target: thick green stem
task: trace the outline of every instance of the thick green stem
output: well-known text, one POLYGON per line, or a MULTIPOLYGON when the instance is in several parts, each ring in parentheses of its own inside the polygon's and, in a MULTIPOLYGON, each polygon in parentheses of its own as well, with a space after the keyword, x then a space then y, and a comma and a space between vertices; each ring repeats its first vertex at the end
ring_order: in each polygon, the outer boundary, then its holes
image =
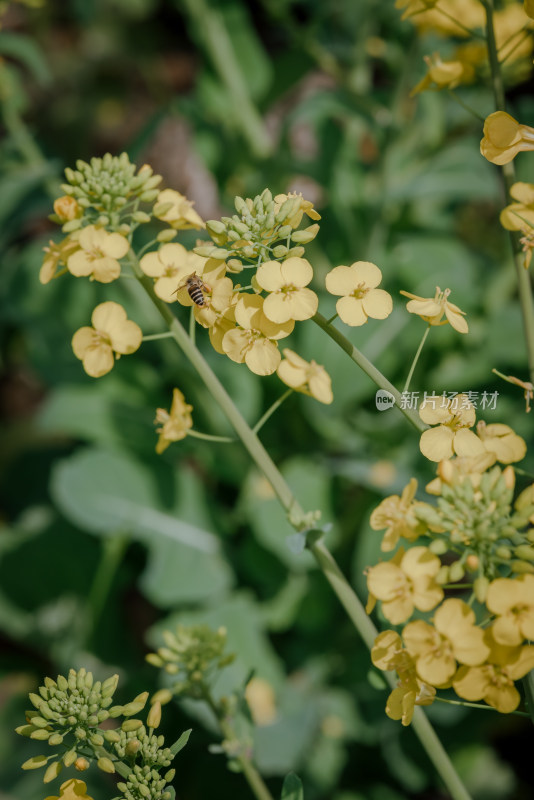
POLYGON ((88 599, 88 605, 90 612, 89 628, 86 641, 90 641, 96 630, 103 610, 107 601, 108 595, 111 588, 114 576, 129 542, 129 538, 123 534, 117 534, 102 540, 101 558, 90 589, 88 599))
POLYGON ((320 313, 316 313, 311 319, 328 334, 371 379, 382 389, 390 393, 394 397, 396 406, 419 432, 423 432, 427 427, 420 419, 416 411, 404 407, 401 394, 385 377, 343 334, 330 324, 320 313))
POLYGON ((427 337, 431 326, 430 327, 430 323, 425 330, 421 341, 415 355, 408 375, 404 386, 403 393, 407 393, 414 372, 427 337))
MULTIPOLYGON (((524 334, 529 367, 530 380, 534 382, 534 304, 529 273, 523 266, 523 256, 519 240, 519 236, 516 232, 510 231, 510 237, 518 286, 519 298, 523 322, 524 334)), ((487 21, 486 34, 492 81, 492 85, 496 110, 505 111, 506 107, 504 85, 496 42, 493 17, 494 5, 493 0, 483 0, 487 21)), ((515 168, 513 162, 502 166, 501 172, 507 199, 510 197, 510 189, 515 181, 515 168)))
MULTIPOLYGON (((203 357, 190 340, 181 324, 167 305, 156 296, 150 278, 144 275, 133 253, 130 253, 130 261, 136 276, 168 325, 177 343, 193 365, 234 428, 242 442, 256 464, 271 484, 280 502, 293 521, 304 517, 304 512, 283 477, 259 440, 243 418, 224 388, 203 357)), ((372 647, 377 631, 356 594, 346 579, 323 542, 317 541, 310 545, 311 552, 367 646, 372 647)), ((432 727, 421 709, 416 709, 412 726, 422 745, 448 789, 453 800, 471 800, 469 796, 432 727)), ((388 386, 388 382, 378 373, 388 386)))

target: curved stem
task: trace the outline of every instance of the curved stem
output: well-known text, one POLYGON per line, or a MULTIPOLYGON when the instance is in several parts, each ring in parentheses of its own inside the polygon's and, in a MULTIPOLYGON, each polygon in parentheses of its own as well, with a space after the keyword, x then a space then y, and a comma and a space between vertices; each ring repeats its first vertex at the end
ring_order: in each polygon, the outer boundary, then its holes
POLYGON ((294 390, 290 388, 279 398, 273 403, 269 409, 265 412, 252 429, 253 433, 257 434, 261 428, 270 417, 294 391, 294 390))
MULTIPOLYGON (((443 698, 437 697, 436 695, 435 700, 436 701, 452 705, 471 707, 482 710, 486 710, 495 712, 500 713, 497 709, 491 706, 482 704, 469 702, 465 701, 459 701, 443 698)), ((509 712, 510 714, 518 716, 529 717, 529 713, 516 711, 514 712, 509 712)))
POLYGON ((417 413, 411 409, 405 408, 402 399, 401 394, 369 360, 339 331, 328 322, 320 313, 316 313, 311 319, 320 327, 339 345, 360 368, 382 389, 390 393, 394 397, 396 406, 419 432, 423 432, 427 427, 420 419, 417 413))
POLYGON ((407 393, 416 366, 418 361, 430 329, 430 324, 428 324, 426 328, 421 341, 415 355, 408 375, 404 386, 403 393, 407 393))
POLYGON ((129 538, 124 533, 118 533, 102 540, 101 555, 99 563, 90 588, 87 603, 90 612, 89 629, 86 636, 86 644, 91 641, 93 635, 97 628, 103 610, 107 601, 109 592, 112 586, 114 576, 129 542, 129 538))
MULTIPOLYGON (((299 531, 299 521, 304 519, 304 512, 285 480, 256 435, 247 424, 219 380, 201 354, 193 344, 179 321, 173 314, 169 307, 155 295, 152 282, 141 270, 134 254, 130 251, 129 257, 133 270, 141 284, 168 325, 177 343, 195 368, 233 426, 238 436, 256 464, 270 483, 293 526, 299 531)), ((323 542, 319 540, 309 544, 309 549, 367 646, 371 648, 378 632, 365 611, 364 607, 323 542)), ((415 708, 412 726, 422 745, 448 789, 453 800, 471 800, 434 730, 421 709, 415 708)))
POLYGON ((229 437, 209 434, 197 431, 193 429, 189 429, 187 432, 187 436, 203 440, 216 442, 227 443, 232 443, 236 441, 236 439, 229 437))
POLYGON ((145 335, 141 338, 143 342, 157 340, 172 337, 172 333, 168 331, 163 332, 149 335, 145 335))
POLYGON ((484 122, 484 117, 477 112, 470 106, 466 103, 451 89, 446 89, 449 96, 465 110, 477 118, 480 122, 484 122))

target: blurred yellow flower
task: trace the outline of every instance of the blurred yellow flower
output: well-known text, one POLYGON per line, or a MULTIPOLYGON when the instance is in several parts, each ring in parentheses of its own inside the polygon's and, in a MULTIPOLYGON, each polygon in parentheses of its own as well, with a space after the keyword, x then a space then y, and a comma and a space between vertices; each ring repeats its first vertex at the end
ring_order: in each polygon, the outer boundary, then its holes
POLYGON ((521 697, 513 682, 523 677, 534 668, 534 646, 526 646, 508 647, 498 644, 492 636, 492 628, 485 631, 485 642, 491 650, 487 660, 489 662, 479 666, 460 666, 453 680, 453 688, 460 697, 471 702, 482 700, 502 713, 509 713, 515 710, 519 704, 521 697))
POLYGON ((400 293, 405 296, 411 298, 407 305, 408 312, 418 315, 430 325, 435 326, 447 324, 448 321, 455 330, 461 333, 468 333, 468 324, 464 318, 465 314, 458 306, 447 301, 452 290, 448 289, 442 291, 437 286, 434 298, 423 298, 403 290, 400 293), (445 315, 446 319, 442 319, 445 315))
POLYGON ((358 261, 349 266, 342 265, 334 268, 326 275, 326 287, 328 292, 334 295, 342 295, 336 304, 336 310, 342 321, 351 326, 360 326, 366 323, 368 318, 381 319, 388 317, 392 310, 392 298, 386 291, 376 288, 382 280, 381 270, 374 264, 370 262, 358 261))
POLYGON ((521 151, 527 151, 534 150, 534 128, 519 123, 510 115, 502 111, 497 111, 487 117, 484 124, 484 136, 481 141, 480 148, 481 153, 486 159, 495 164, 502 165, 509 163, 521 151))
POLYGON ((160 407, 156 411, 155 423, 161 426, 155 430, 160 435, 156 447, 156 453, 161 454, 173 441, 178 441, 186 437, 188 431, 193 425, 191 414, 193 407, 185 403, 185 398, 182 392, 178 389, 174 387, 173 394, 173 398, 170 413, 160 407))
POLYGON ((47 284, 55 277, 58 267, 62 266, 66 266, 68 259, 73 253, 79 249, 78 237, 80 232, 76 231, 66 237, 60 242, 56 244, 51 239, 48 246, 44 248, 45 256, 39 275, 39 281, 43 284, 47 284))
POLYGON ((534 19, 534 0, 524 0, 524 10, 527 15, 531 18, 534 19))
POLYGON ((494 453, 485 452, 476 456, 470 457, 465 456, 440 461, 437 468, 437 477, 425 487, 427 493, 440 496, 444 484, 451 486, 460 484, 466 479, 470 480, 473 488, 477 489, 480 484, 483 473, 492 466, 497 460, 494 453))
POLYGON ((176 230, 195 229, 200 229, 205 228, 205 224, 203 220, 193 208, 193 203, 177 191, 170 189, 165 189, 158 194, 154 208, 154 216, 166 223, 176 230))
POLYGON ((294 327, 294 320, 279 324, 270 321, 263 312, 264 299, 258 295, 245 294, 241 296, 235 307, 235 319, 239 327, 233 328, 227 331, 222 338, 222 348, 227 356, 238 363, 245 362, 251 371, 259 375, 268 375, 274 373, 281 359, 276 340, 289 336, 294 327))
POLYGON ((263 678, 257 677, 253 677, 248 682, 245 689, 245 698, 249 707, 254 724, 261 727, 270 725, 275 721, 277 716, 275 692, 271 684, 263 678))
POLYGON ((396 8, 406 8, 402 18, 411 17, 413 22, 421 32, 434 31, 445 36, 464 37, 470 35, 467 29, 475 29, 485 26, 485 15, 484 10, 479 0, 396 0, 396 8))
POLYGON ((447 684, 455 673, 458 662, 472 666, 482 664, 489 654, 489 649, 484 642, 484 631, 475 625, 475 614, 467 604, 456 598, 451 598, 444 601, 435 612, 432 626, 421 619, 408 623, 403 630, 402 637, 408 651, 415 660, 417 673, 422 680, 437 687, 447 684))
POLYGON ((318 305, 318 297, 312 290, 305 288, 313 278, 313 268, 305 258, 291 257, 282 262, 272 261, 265 262, 258 267, 256 274, 256 280, 260 287, 270 293, 265 299, 263 310, 268 319, 276 323, 284 323, 290 320, 302 321, 310 318, 316 313, 318 305))
POLYGON ((484 445, 474 432, 468 429, 475 425, 476 417, 475 408, 465 395, 459 394, 453 398, 447 398, 437 395, 431 395, 424 401, 419 410, 419 415, 422 421, 428 424, 437 426, 423 432, 420 439, 420 449, 423 455, 430 460, 436 462, 451 458, 455 454, 462 456, 477 456, 486 452, 484 445))
POLYGON ((68 195, 63 195, 55 200, 53 204, 54 211, 57 215, 62 223, 81 217, 83 213, 82 208, 74 198, 68 195))
POLYGON ((443 590, 434 580, 441 567, 440 559, 426 547, 419 546, 409 549, 406 553, 401 547, 390 562, 382 562, 368 569, 367 574, 367 587, 372 596, 382 601, 382 613, 393 624, 399 624, 409 619, 415 608, 422 611, 428 611, 435 607, 443 598, 443 590))
POLYGON ((424 59, 428 68, 427 72, 423 79, 411 90, 411 96, 428 89, 435 89, 439 90, 445 88, 453 89, 462 84, 466 84, 472 82, 475 76, 475 71, 473 65, 466 61, 463 61, 459 58, 449 61, 443 61, 438 53, 435 53, 431 56, 425 56, 424 59))
POLYGON ((91 224, 80 231, 78 239, 79 249, 68 258, 67 265, 70 272, 77 277, 87 276, 102 283, 108 283, 118 278, 120 274, 121 268, 118 260, 126 255, 130 246, 126 238, 118 233, 112 233, 91 224))
POLYGON ((308 395, 325 404, 330 404, 333 400, 333 396, 330 377, 324 368, 313 360, 308 362, 290 349, 286 348, 283 352, 284 358, 277 368, 277 375, 285 384, 295 390, 308 395))
POLYGON ((59 796, 50 796, 44 799, 47 800, 92 800, 94 799, 87 795, 87 787, 84 781, 74 778, 72 778, 60 785, 59 796))
POLYGON ((523 438, 516 434, 510 426, 500 423, 487 424, 482 420, 477 423, 476 432, 481 441, 488 452, 493 453, 498 461, 504 464, 508 464, 522 460, 526 456, 527 447, 523 438))
POLYGON ((413 515, 414 499, 417 488, 417 482, 413 477, 403 490, 401 496, 393 495, 385 498, 372 513, 370 519, 370 525, 373 530, 381 530, 386 529, 381 545, 381 550, 385 552, 393 550, 401 537, 411 541, 416 540, 425 530, 425 526, 413 515))
POLYGON ((93 327, 81 327, 73 336, 72 345, 75 356, 82 360, 85 371, 92 377, 101 377, 112 369, 115 359, 124 354, 131 354, 139 348, 142 340, 142 331, 137 324, 127 319, 126 311, 120 304, 110 301, 98 305, 93 311, 91 319, 93 327))
POLYGON ((500 221, 504 228, 511 230, 528 232, 530 230, 534 230, 534 184, 522 182, 515 182, 510 189, 510 196, 517 202, 507 205, 501 212, 500 217, 500 221))
POLYGON ((534 575, 525 574, 517 578, 498 578, 491 582, 487 591, 486 604, 488 608, 497 618, 492 627, 492 633, 495 640, 498 644, 512 647, 521 644, 525 639, 534 641, 534 575))

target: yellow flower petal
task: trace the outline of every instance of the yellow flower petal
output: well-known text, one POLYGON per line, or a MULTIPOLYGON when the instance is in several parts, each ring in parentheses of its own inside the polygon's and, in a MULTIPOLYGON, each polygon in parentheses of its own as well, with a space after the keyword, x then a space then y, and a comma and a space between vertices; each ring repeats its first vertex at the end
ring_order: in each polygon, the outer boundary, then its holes
POLYGON ((367 322, 368 317, 364 310, 362 300, 351 296, 346 296, 339 299, 336 304, 336 310, 341 320, 351 326, 361 326, 367 322))
POLYGON ((424 431, 420 440, 420 450, 425 457, 432 461, 438 462, 452 457, 454 453, 453 447, 454 433, 449 427, 441 426, 424 431))
POLYGON ((280 353, 276 345, 271 341, 267 339, 260 339, 255 341, 245 354, 245 362, 251 371, 256 374, 264 376, 274 373, 281 359, 280 353))
POLYGON ((377 319, 384 319, 391 314, 393 307, 392 296, 387 292, 380 289, 371 289, 362 299, 363 309, 368 316, 377 319))
POLYGON ((464 428, 459 430, 454 434, 453 445, 455 453, 459 456, 471 457, 484 454, 486 452, 483 444, 473 431, 464 428))
POLYGON ((111 346, 102 343, 97 346, 89 347, 85 352, 82 359, 84 369, 89 376, 97 378, 101 377, 109 372, 114 367, 114 356, 111 346))
POLYGON ((298 257, 291 257, 281 263, 281 273, 285 286, 292 285, 299 288, 307 286, 311 281, 313 277, 313 269, 310 263, 306 259, 298 257))

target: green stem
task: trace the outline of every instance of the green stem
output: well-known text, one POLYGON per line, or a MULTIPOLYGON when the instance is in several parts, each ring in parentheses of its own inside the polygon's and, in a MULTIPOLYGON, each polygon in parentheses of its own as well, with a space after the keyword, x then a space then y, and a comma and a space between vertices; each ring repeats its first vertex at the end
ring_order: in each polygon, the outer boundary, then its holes
POLYGON ((121 533, 109 537, 102 540, 101 557, 89 593, 87 603, 90 613, 89 629, 86 637, 88 643, 97 629, 99 621, 110 591, 115 573, 129 543, 129 537, 121 533))
POLYGON ((484 117, 477 112, 470 106, 461 99, 452 89, 448 89, 447 91, 450 97, 465 110, 469 112, 471 115, 475 116, 478 121, 484 122, 484 117))
POLYGON ((414 372, 421 353, 430 329, 430 324, 428 324, 415 355, 408 375, 404 386, 403 393, 407 393, 414 372))
POLYGON ((189 324, 189 336, 194 346, 196 342, 196 320, 194 314, 194 307, 191 307, 190 313, 189 324))
POLYGON ((234 438, 230 437, 209 434, 200 432, 190 428, 187 432, 187 436, 204 440, 209 441, 225 443, 232 443, 236 441, 234 438))
MULTIPOLYGON (((144 335, 142 339, 143 342, 157 340, 167 338, 172 338, 172 333, 168 331, 163 332, 149 335, 144 335)), ((134 277, 136 276, 131 276, 134 277)))
POLYGON ((269 409, 265 412, 252 429, 253 433, 257 434, 261 428, 270 417, 282 404, 293 392, 294 390, 290 388, 277 400, 273 403, 269 409))
POLYGON ((237 59, 233 44, 225 25, 223 16, 217 8, 210 6, 209 0, 184 0, 184 5, 190 18, 194 21, 198 36, 202 39, 206 50, 222 82, 228 91, 233 107, 233 119, 236 125, 240 125, 244 136, 252 152, 258 157, 263 158, 272 152, 272 144, 264 123, 250 96, 249 90, 237 59))
POLYGON ((379 387, 393 395, 396 404, 399 409, 409 421, 419 432, 423 432, 427 427, 420 419, 417 413, 411 409, 404 407, 401 394, 369 360, 339 331, 335 327, 331 326, 328 322, 320 313, 316 313, 312 319, 317 325, 322 328, 379 387))
MULTIPOLYGON (((497 709, 491 706, 482 704, 474 703, 463 701, 459 701, 443 698, 437 697, 437 696, 433 699, 436 701, 453 705, 469 707, 484 710, 493 711, 499 713, 497 709)), ((514 712, 509 712, 510 714, 525 717, 529 717, 529 713, 516 711, 514 712)))
MULTIPOLYGON (((274 800, 269 790, 251 759, 244 751, 232 756, 233 760, 237 761, 253 793, 258 800, 274 800)), ((229 742, 239 740, 229 720, 226 716, 223 709, 218 706, 207 688, 204 689, 204 699, 217 719, 221 732, 225 740, 229 742)))
MULTIPOLYGON (((253 460, 271 484, 280 502, 298 531, 298 518, 304 519, 304 512, 283 477, 258 438, 247 424, 213 371, 189 338, 181 324, 167 305, 155 295, 152 282, 141 270, 134 254, 130 252, 130 259, 134 273, 171 330, 177 343, 195 368, 220 407, 226 415, 253 460)), ((377 631, 356 594, 342 573, 330 552, 321 541, 315 541, 309 548, 344 608, 368 647, 372 647, 377 631)), ((415 709, 412 725, 422 745, 448 789, 453 800, 470 800, 469 795, 463 786, 435 732, 421 709, 415 709)))
MULTIPOLYGON (((524 269, 522 252, 518 234, 510 230, 510 237, 518 286, 519 296, 529 368, 530 380, 534 382, 534 306, 529 271, 524 269)), ((486 27, 487 43, 492 81, 492 85, 496 110, 505 111, 505 94, 500 62, 499 61, 494 28, 493 12, 494 8, 493 0, 482 0, 486 13, 487 26, 486 27)), ((515 168, 512 161, 502 167, 502 176, 507 199, 510 195, 510 190, 515 180, 515 168)))

